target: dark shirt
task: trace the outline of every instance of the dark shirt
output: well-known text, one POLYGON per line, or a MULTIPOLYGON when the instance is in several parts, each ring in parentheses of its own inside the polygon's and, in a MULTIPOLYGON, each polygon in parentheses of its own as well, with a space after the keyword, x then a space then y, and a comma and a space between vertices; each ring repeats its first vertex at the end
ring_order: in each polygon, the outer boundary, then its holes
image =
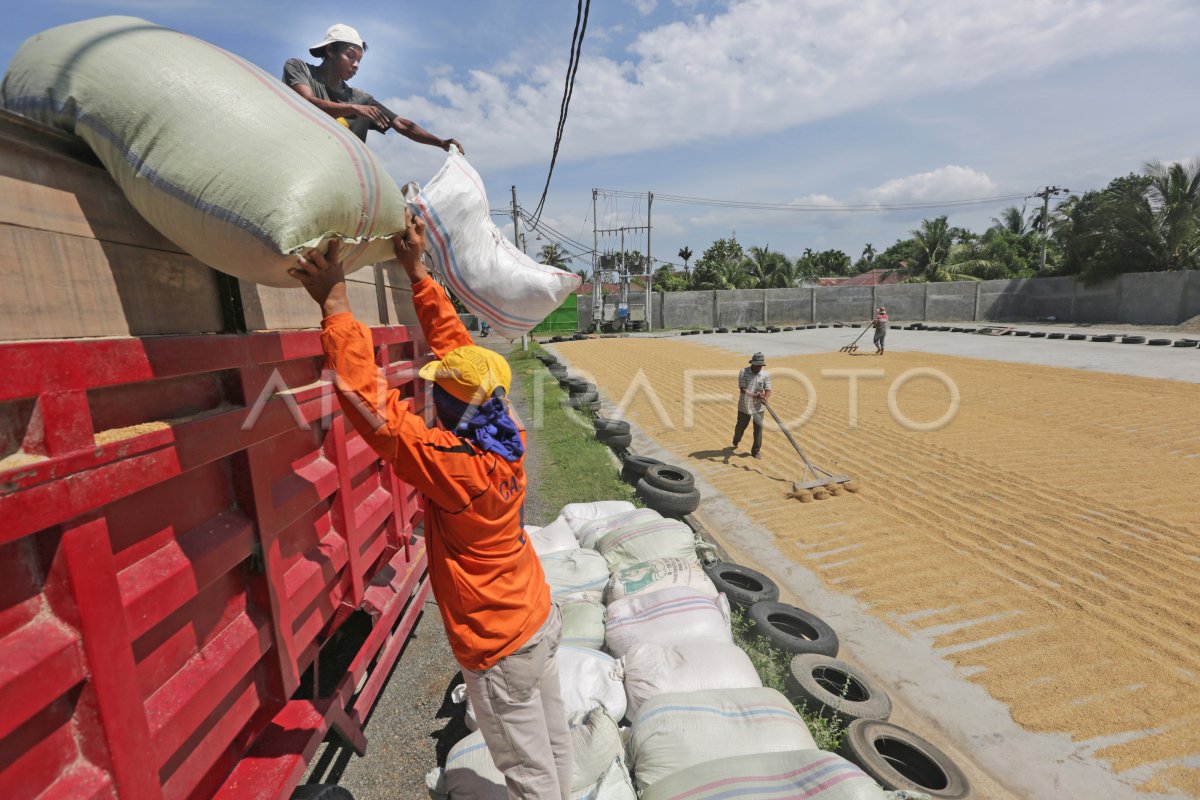
MULTIPOLYGON (((283 80, 288 86, 303 85, 308 86, 316 97, 327 101, 360 105, 373 105, 381 111, 390 123, 397 115, 377 101, 368 93, 350 86, 343 81, 337 81, 337 87, 330 87, 325 83, 323 72, 320 66, 308 64, 298 59, 289 59, 285 64, 283 70, 283 80)), ((364 142, 368 132, 373 129, 385 134, 389 128, 381 129, 373 124, 368 118, 360 116, 345 117, 349 129, 364 142)))

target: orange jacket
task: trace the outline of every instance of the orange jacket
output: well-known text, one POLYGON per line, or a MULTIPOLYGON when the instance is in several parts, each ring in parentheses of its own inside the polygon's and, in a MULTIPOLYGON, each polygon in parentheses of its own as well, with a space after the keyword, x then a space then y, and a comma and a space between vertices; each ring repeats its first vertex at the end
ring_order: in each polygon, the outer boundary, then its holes
MULTIPOLYGON (((347 312, 323 319, 322 342, 331 368, 336 372, 340 405, 355 428, 399 477, 426 495, 425 533, 431 582, 453 652, 463 668, 486 669, 524 644, 548 618, 551 598, 540 562, 523 529, 523 507, 526 485, 523 457, 513 464, 444 429, 428 427, 396 390, 388 390, 374 360, 370 331, 347 312)), ((428 277, 414 285, 413 300, 427 343, 439 359, 455 348, 473 343, 441 287, 428 277)))

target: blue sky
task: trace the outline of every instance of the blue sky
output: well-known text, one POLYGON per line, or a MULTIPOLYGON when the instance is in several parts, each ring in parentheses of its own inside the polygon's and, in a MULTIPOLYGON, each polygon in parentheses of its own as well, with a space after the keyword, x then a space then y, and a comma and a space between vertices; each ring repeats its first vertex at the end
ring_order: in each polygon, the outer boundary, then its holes
MULTIPOLYGON (((598 0, 593 4, 571 111, 543 220, 579 242, 592 242, 591 188, 764 202, 834 206, 927 202, 1030 193, 1045 183, 1090 190, 1153 159, 1168 161, 1200 156, 1200 106, 1193 96, 1200 74, 1200 4, 1193 0, 864 0, 852 3, 836 0, 598 0)), ((514 183, 523 207, 535 207, 548 168, 575 12, 575 3, 513 2, 399 3, 372 0, 343 4, 249 0, 233 3, 192 0, 55 0, 12 7, 0 35, 0 62, 6 63, 24 38, 56 24, 107 14, 134 14, 208 40, 277 73, 286 57, 300 56, 336 20, 358 27, 370 48, 354 83, 439 135, 459 138, 486 181, 493 207, 506 206, 514 183)), ((743 245, 765 245, 795 257, 806 248, 838 247, 857 257, 867 241, 884 248, 938 210, 769 212, 674 204, 658 199, 653 206, 654 255, 671 261, 683 244, 699 255, 714 239, 734 233, 743 245)), ((372 135, 370 144, 399 182, 430 178, 441 161, 440 152, 395 136, 372 135)), ((601 227, 645 224, 645 202, 613 198, 600 201, 601 227)), ((1007 203, 950 211, 950 222, 981 230, 1007 203)), ((528 231, 530 250, 544 243, 528 231)))

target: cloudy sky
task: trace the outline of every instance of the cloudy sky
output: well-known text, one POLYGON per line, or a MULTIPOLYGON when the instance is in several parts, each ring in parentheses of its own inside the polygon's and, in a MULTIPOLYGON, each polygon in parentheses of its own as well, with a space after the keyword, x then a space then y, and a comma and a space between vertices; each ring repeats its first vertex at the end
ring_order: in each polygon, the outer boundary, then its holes
MULTIPOLYGON (((1029 194, 1047 183, 1085 191, 1151 161, 1200 156, 1200 106, 1194 94, 1200 74, 1200 3, 1195 0, 785 0, 596 0, 592 6, 569 117, 543 220, 556 231, 589 246, 592 239, 592 188, 653 193, 653 254, 670 261, 684 244, 698 254, 715 239, 735 233, 738 241, 798 255, 805 248, 842 248, 856 258, 867 241, 884 248, 939 210, 870 208, 1029 194), (661 195, 809 206, 809 210, 770 211, 682 204, 661 195)), ((354 83, 441 136, 458 137, 486 181, 493 208, 504 207, 515 184, 521 205, 533 210, 542 191, 558 118, 576 3, 543 1, 410 3, 358 0, 335 12, 330 3, 179 0, 50 0, 11 8, 0 34, 0 62, 6 63, 25 37, 56 24, 113 13, 138 15, 213 42, 277 73, 286 57, 301 56, 335 20, 357 26, 370 48, 354 83)), ((371 145, 399 182, 431 177, 443 157, 396 135, 371 135, 371 145)), ((600 228, 645 225, 646 201, 602 194, 599 203, 600 228)), ((954 224, 981 229, 1011 201, 945 208, 954 224)), ((526 233, 531 251, 549 234, 526 233)))

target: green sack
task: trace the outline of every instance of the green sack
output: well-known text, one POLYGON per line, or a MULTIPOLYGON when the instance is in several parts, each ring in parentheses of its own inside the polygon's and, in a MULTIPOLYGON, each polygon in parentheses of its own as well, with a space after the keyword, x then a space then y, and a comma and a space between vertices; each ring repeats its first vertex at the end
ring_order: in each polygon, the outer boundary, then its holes
POLYGON ((299 286, 286 272, 295 262, 294 254, 340 238, 347 271, 393 258, 390 237, 403 231, 405 202, 399 188, 358 138, 277 79, 251 63, 199 39, 132 17, 111 16, 60 26, 31 37, 15 54, 0 88, 4 108, 85 139, 136 209, 160 232, 202 263, 251 282, 280 287, 299 286))

